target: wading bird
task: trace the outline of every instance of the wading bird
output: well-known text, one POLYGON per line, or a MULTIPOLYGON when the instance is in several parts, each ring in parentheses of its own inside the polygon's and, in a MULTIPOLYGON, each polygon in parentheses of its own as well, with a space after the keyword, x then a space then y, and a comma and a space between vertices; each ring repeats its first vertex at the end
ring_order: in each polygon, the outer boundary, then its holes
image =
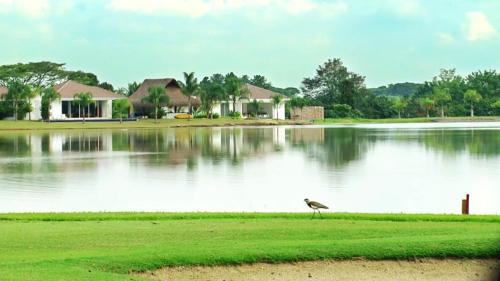
POLYGON ((304 200, 308 206, 309 207, 314 210, 313 217, 312 217, 313 219, 317 210, 319 214, 321 218, 322 217, 319 209, 329 209, 328 207, 318 202, 314 201, 310 201, 310 200, 306 198, 304 200))

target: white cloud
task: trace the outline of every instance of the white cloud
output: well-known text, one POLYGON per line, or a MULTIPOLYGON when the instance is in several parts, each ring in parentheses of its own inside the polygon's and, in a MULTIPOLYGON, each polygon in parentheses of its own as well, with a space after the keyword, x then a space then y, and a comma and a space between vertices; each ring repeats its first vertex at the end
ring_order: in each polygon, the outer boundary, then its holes
POLYGON ((44 16, 49 12, 50 8, 50 4, 49 0, 0 0, 0 12, 7 14, 12 13, 20 14, 27 17, 32 18, 40 18, 44 16))
POLYGON ((491 38, 496 35, 496 30, 485 15, 481 12, 474 11, 476 12, 471 12, 467 13, 467 23, 466 27, 467 35, 467 40, 472 41, 486 40, 491 38))
POLYGON ((413 15, 420 14, 422 11, 422 7, 420 1, 416 0, 394 0, 396 1, 391 1, 390 3, 396 13, 403 15, 413 15))
POLYGON ((110 0, 108 7, 113 10, 145 14, 172 15, 198 17, 220 12, 232 12, 246 10, 262 10, 277 9, 293 15, 310 12, 319 12, 323 15, 334 15, 347 10, 347 5, 342 1, 329 2, 325 1, 303 0, 254 0, 250 1, 246 0, 110 0))
POLYGON ((448 33, 438 32, 436 35, 438 39, 439 44, 442 45, 451 45, 455 41, 454 37, 450 34, 448 33))

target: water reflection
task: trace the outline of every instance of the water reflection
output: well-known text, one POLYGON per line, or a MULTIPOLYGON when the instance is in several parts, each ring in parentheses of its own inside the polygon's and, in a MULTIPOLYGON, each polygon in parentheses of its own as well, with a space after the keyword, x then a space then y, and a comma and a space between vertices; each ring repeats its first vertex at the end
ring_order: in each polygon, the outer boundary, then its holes
MULTIPOLYGON (((242 208, 206 205, 198 210, 211 211, 218 210, 273 211, 255 201, 271 192, 287 192, 306 195, 311 193, 326 194, 329 188, 340 186, 349 189, 354 197, 359 196, 357 189, 381 180, 376 188, 400 188, 396 182, 393 187, 384 174, 391 168, 393 177, 415 177, 414 183, 429 173, 422 170, 424 165, 434 166, 436 186, 440 181, 450 183, 461 178, 446 178, 447 171, 454 175, 464 167, 457 164, 456 158, 474 166, 467 176, 479 177, 490 176, 500 169, 500 130, 495 128, 399 129, 343 127, 338 128, 324 127, 261 127, 257 128, 184 128, 160 130, 131 130, 0 133, 0 203, 4 202, 2 211, 29 210, 36 211, 37 207, 27 208, 5 200, 19 199, 19 192, 46 192, 55 197, 51 190, 66 190, 77 199, 79 192, 85 192, 90 198, 103 190, 110 189, 110 194, 99 197, 100 203, 82 202, 78 210, 166 210, 193 211, 192 206, 171 208, 153 204, 149 206, 124 201, 115 206, 110 203, 118 190, 124 197, 164 195, 169 192, 186 197, 220 191, 232 194, 234 201, 250 200, 242 208), (402 163, 401 170, 406 166, 415 169, 404 176, 398 167, 389 168, 392 162, 402 163), (435 162, 441 155, 451 156, 456 159, 446 160, 446 169, 435 162), (474 175, 472 170, 482 166, 481 174, 474 175), (150 190, 155 186, 164 186, 162 191, 150 190), (488 162, 476 162, 472 159, 483 159, 488 162), (138 186, 144 189, 139 195, 138 186), (72 188, 80 191, 71 194, 72 188)), ((284 211, 302 210, 299 205, 290 205, 283 203, 275 210, 284 211)), ((483 184, 488 192, 496 194, 490 182, 483 184)), ((422 189, 435 188, 434 183, 426 183, 422 189)), ((63 202, 59 209, 74 210, 63 202)), ((397 205, 389 206, 389 210, 402 211, 397 205)), ((373 211, 362 206, 357 211, 373 211)), ((383 209, 374 205, 374 211, 385 211, 383 209)), ((30 201, 38 198, 26 195, 30 201)), ((496 211, 498 207, 489 208, 496 211)))

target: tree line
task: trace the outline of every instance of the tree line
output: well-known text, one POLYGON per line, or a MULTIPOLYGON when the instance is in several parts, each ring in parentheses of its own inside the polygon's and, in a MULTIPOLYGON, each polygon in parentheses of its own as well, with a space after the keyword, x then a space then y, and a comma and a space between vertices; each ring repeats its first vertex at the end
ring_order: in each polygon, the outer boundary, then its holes
MULTIPOLYGON (((314 76, 303 79, 300 89, 292 87, 282 88, 274 86, 264 75, 244 75, 238 76, 232 72, 225 75, 217 73, 203 78, 199 81, 192 72, 185 72, 180 84, 182 93, 189 99, 189 113, 194 114, 190 100, 197 95, 201 101, 201 106, 196 113, 210 118, 214 117, 213 110, 214 106, 221 101, 229 101, 234 107, 239 99, 248 98, 248 90, 243 86, 247 83, 279 93, 273 102, 275 106, 279 105, 285 96, 289 98, 286 109, 288 115, 290 107, 321 106, 325 107, 325 118, 373 118, 416 117, 475 116, 490 116, 500 114, 500 74, 495 70, 475 71, 463 77, 457 74, 455 69, 442 69, 436 77, 421 84, 405 83, 372 89, 368 89, 365 84, 365 77, 349 70, 339 58, 329 60, 318 67, 314 76)), ((37 95, 42 96, 42 115, 46 116, 50 110, 50 103, 59 97, 53 91, 52 86, 67 80, 73 80, 86 85, 100 87, 120 94, 127 98, 139 88, 140 83, 133 81, 125 87, 115 88, 111 83, 101 82, 95 74, 82 71, 70 71, 65 69, 64 64, 49 62, 24 63, 0 66, 0 86, 8 86, 8 92, 0 103, 0 117, 13 116, 17 119, 25 118, 32 110, 31 99, 37 95)), ((163 115, 162 106, 169 103, 165 90, 148 89, 151 97, 145 98, 142 102, 153 104, 155 119, 163 115)), ((113 106, 114 115, 122 117, 130 110, 130 105, 123 101, 118 101, 113 106)), ((250 101, 249 108, 251 115, 258 116, 262 105, 255 101, 250 101)), ((232 111, 229 115, 235 117, 240 113, 232 111)))

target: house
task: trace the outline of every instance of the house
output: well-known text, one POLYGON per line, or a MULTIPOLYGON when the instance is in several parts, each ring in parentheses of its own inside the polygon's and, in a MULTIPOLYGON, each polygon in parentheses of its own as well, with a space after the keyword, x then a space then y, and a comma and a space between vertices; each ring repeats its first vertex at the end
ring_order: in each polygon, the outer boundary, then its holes
MULTIPOLYGON (((70 80, 54 86, 55 91, 59 93, 60 99, 53 101, 51 105, 50 120, 75 119, 83 118, 83 114, 84 110, 74 103, 74 95, 78 93, 90 93, 94 102, 85 109, 85 117, 92 119, 112 119, 112 100, 124 99, 125 97, 110 91, 98 87, 86 85, 70 80)), ((42 119, 41 110, 42 112, 42 99, 39 95, 31 100, 31 102, 33 109, 30 115, 32 120, 38 120, 42 119)), ((0 97, 8 92, 6 87, 0 87, 0 97)))
MULTIPOLYGON (((38 120, 42 118, 41 113, 41 98, 40 96, 36 96, 30 100, 30 102, 33 108, 32 112, 30 113, 28 118, 32 120, 38 120)), ((3 96, 7 94, 8 92, 8 88, 3 86, 0 86, 0 101, 4 100, 3 99, 3 96)), ((11 117, 9 118, 13 118, 15 117, 11 117)))
MULTIPOLYGON (((279 94, 269 90, 246 83, 244 86, 248 93, 248 98, 237 100, 235 106, 235 111, 240 112, 243 117, 249 117, 252 110, 249 104, 255 100, 260 103, 260 109, 258 113, 258 117, 263 118, 275 118, 283 120, 285 119, 285 97, 278 106, 274 106, 272 98, 279 94)), ((233 111, 233 101, 222 101, 214 107, 213 112, 217 113, 221 116, 226 116, 233 111)))
MULTIPOLYGON (((184 113, 189 112, 189 98, 182 94, 179 83, 174 78, 164 78, 162 79, 145 79, 136 92, 129 97, 129 99, 133 105, 135 114, 137 116, 147 116, 153 107, 152 105, 144 102, 142 100, 149 95, 148 88, 155 87, 160 87, 164 88, 167 96, 169 96, 169 103, 162 108, 167 112, 167 118, 173 118, 178 113, 184 113)), ((191 97, 191 106, 194 108, 198 108, 201 104, 200 99, 196 97, 191 97)))
POLYGON ((74 95, 78 93, 90 93, 94 102, 85 109, 85 117, 93 119, 112 119, 112 100, 124 99, 125 97, 110 91, 98 87, 85 85, 77 82, 69 80, 61 84, 54 86, 54 88, 60 95, 60 100, 57 100, 52 103, 51 114, 50 119, 78 119, 83 117, 83 109, 74 103, 74 95))
MULTIPOLYGON (((182 94, 179 84, 174 78, 164 78, 162 79, 145 79, 137 91, 128 98, 134 106, 135 116, 147 116, 152 109, 152 105, 147 103, 142 102, 143 97, 149 96, 148 89, 152 87, 162 87, 166 89, 166 93, 170 98, 170 103, 162 108, 167 111, 167 118, 172 118, 178 113, 184 113, 189 112, 188 105, 188 98, 182 94)), ((235 106, 236 111, 240 112, 244 118, 250 116, 251 108, 250 103, 255 100, 260 103, 260 110, 258 114, 260 118, 272 118, 285 119, 285 98, 276 108, 273 104, 272 97, 279 94, 266 89, 249 84, 245 84, 244 86, 248 93, 248 98, 237 100, 235 106)), ((221 116, 228 116, 233 109, 233 104, 231 100, 223 101, 216 104, 213 109, 213 113, 217 113, 221 116)), ((201 100, 197 97, 191 97, 191 107, 198 108, 201 104, 201 100)))

